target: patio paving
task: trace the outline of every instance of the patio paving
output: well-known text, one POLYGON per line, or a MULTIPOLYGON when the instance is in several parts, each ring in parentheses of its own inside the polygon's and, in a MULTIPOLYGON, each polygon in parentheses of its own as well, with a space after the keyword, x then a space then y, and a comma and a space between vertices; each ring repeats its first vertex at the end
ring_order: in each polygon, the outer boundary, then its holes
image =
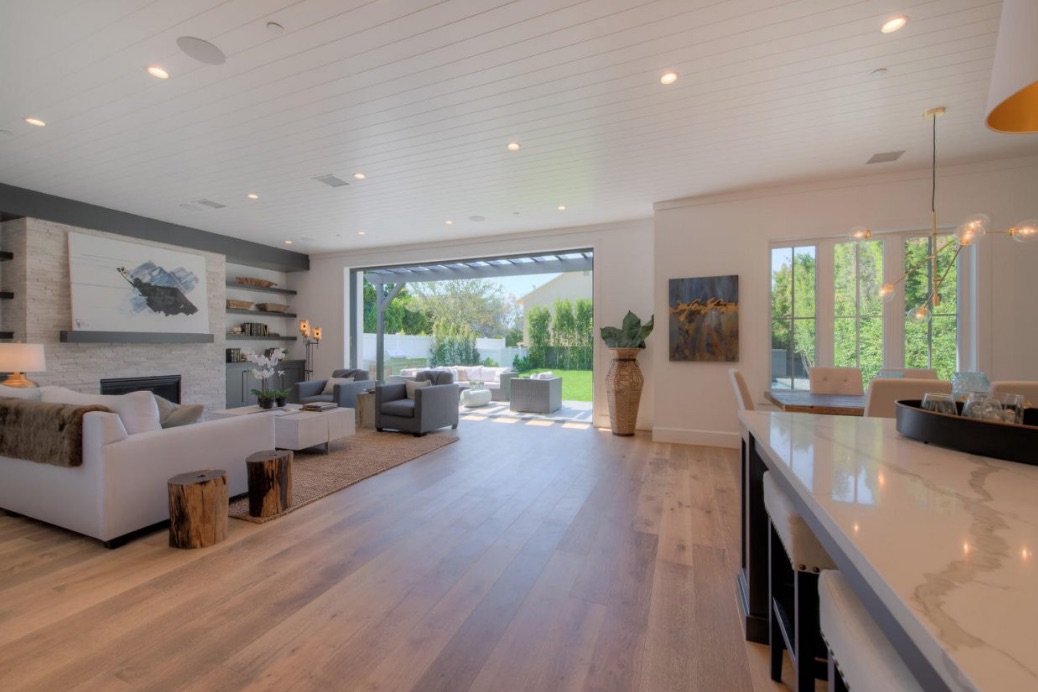
POLYGON ((474 408, 461 407, 460 411, 462 419, 473 420, 480 420, 486 418, 509 418, 527 420, 540 420, 554 422, 577 422, 592 425, 592 402, 568 401, 564 400, 560 409, 550 414, 545 414, 510 411, 509 402, 492 402, 485 406, 474 408))

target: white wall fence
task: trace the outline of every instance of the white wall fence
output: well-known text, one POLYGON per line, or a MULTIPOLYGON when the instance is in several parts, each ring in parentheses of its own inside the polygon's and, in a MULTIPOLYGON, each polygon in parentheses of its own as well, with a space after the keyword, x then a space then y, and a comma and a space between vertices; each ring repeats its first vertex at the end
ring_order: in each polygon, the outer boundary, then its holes
MULTIPOLYGON (((433 343, 433 336, 386 334, 384 338, 385 359, 403 358, 414 360, 421 359, 428 363, 433 343)), ((516 347, 506 347, 504 338, 476 338, 476 347, 482 360, 490 358, 501 366, 511 366, 515 355, 525 357, 526 349, 516 347)), ((358 359, 359 367, 372 367, 375 362, 377 353, 376 334, 364 332, 358 359)))

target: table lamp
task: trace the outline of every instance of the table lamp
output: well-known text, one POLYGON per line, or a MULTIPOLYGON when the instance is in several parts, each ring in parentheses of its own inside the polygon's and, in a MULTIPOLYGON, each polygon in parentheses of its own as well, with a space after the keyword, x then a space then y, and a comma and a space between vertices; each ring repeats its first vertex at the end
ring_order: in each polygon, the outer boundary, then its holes
POLYGON ((38 386, 35 382, 26 379, 23 373, 28 372, 46 372, 45 356, 43 344, 28 344, 17 342, 18 343, 0 343, 0 371, 11 373, 1 384, 8 387, 33 388, 38 386))

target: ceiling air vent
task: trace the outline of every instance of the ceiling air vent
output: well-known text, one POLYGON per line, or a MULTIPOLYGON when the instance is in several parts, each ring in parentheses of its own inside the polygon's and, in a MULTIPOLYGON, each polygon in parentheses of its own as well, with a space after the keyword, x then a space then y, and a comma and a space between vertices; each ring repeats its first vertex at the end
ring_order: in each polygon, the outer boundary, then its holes
POLYGON ((222 204, 208 199, 200 199, 194 201, 197 203, 215 209, 225 208, 227 205, 222 204))
POLYGON ((906 150, 902 150, 900 151, 884 152, 875 154, 868 160, 866 165, 896 161, 898 159, 904 154, 906 150))
POLYGON ((349 183, 331 174, 315 177, 314 179, 332 187, 339 187, 348 186, 349 183))

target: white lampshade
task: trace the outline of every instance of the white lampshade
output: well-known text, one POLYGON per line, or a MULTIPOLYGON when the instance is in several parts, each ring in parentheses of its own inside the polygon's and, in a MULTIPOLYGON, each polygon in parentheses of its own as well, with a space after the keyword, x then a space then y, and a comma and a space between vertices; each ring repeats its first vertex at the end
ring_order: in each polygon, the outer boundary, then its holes
POLYGON ((43 344, 7 343, 1 343, 0 348, 0 371, 7 372, 42 372, 46 371, 45 353, 43 344))
POLYGON ((46 370, 44 348, 43 344, 1 343, 0 348, 0 372, 10 372, 8 376, 1 384, 8 387, 16 387, 21 388, 38 386, 33 382, 25 378, 23 372, 42 372, 46 370))
POLYGON ((1038 133, 1038 41, 1034 32, 1038 24, 1038 3, 1034 0, 1004 0, 989 91, 987 125, 993 130, 1010 133, 1038 133))

